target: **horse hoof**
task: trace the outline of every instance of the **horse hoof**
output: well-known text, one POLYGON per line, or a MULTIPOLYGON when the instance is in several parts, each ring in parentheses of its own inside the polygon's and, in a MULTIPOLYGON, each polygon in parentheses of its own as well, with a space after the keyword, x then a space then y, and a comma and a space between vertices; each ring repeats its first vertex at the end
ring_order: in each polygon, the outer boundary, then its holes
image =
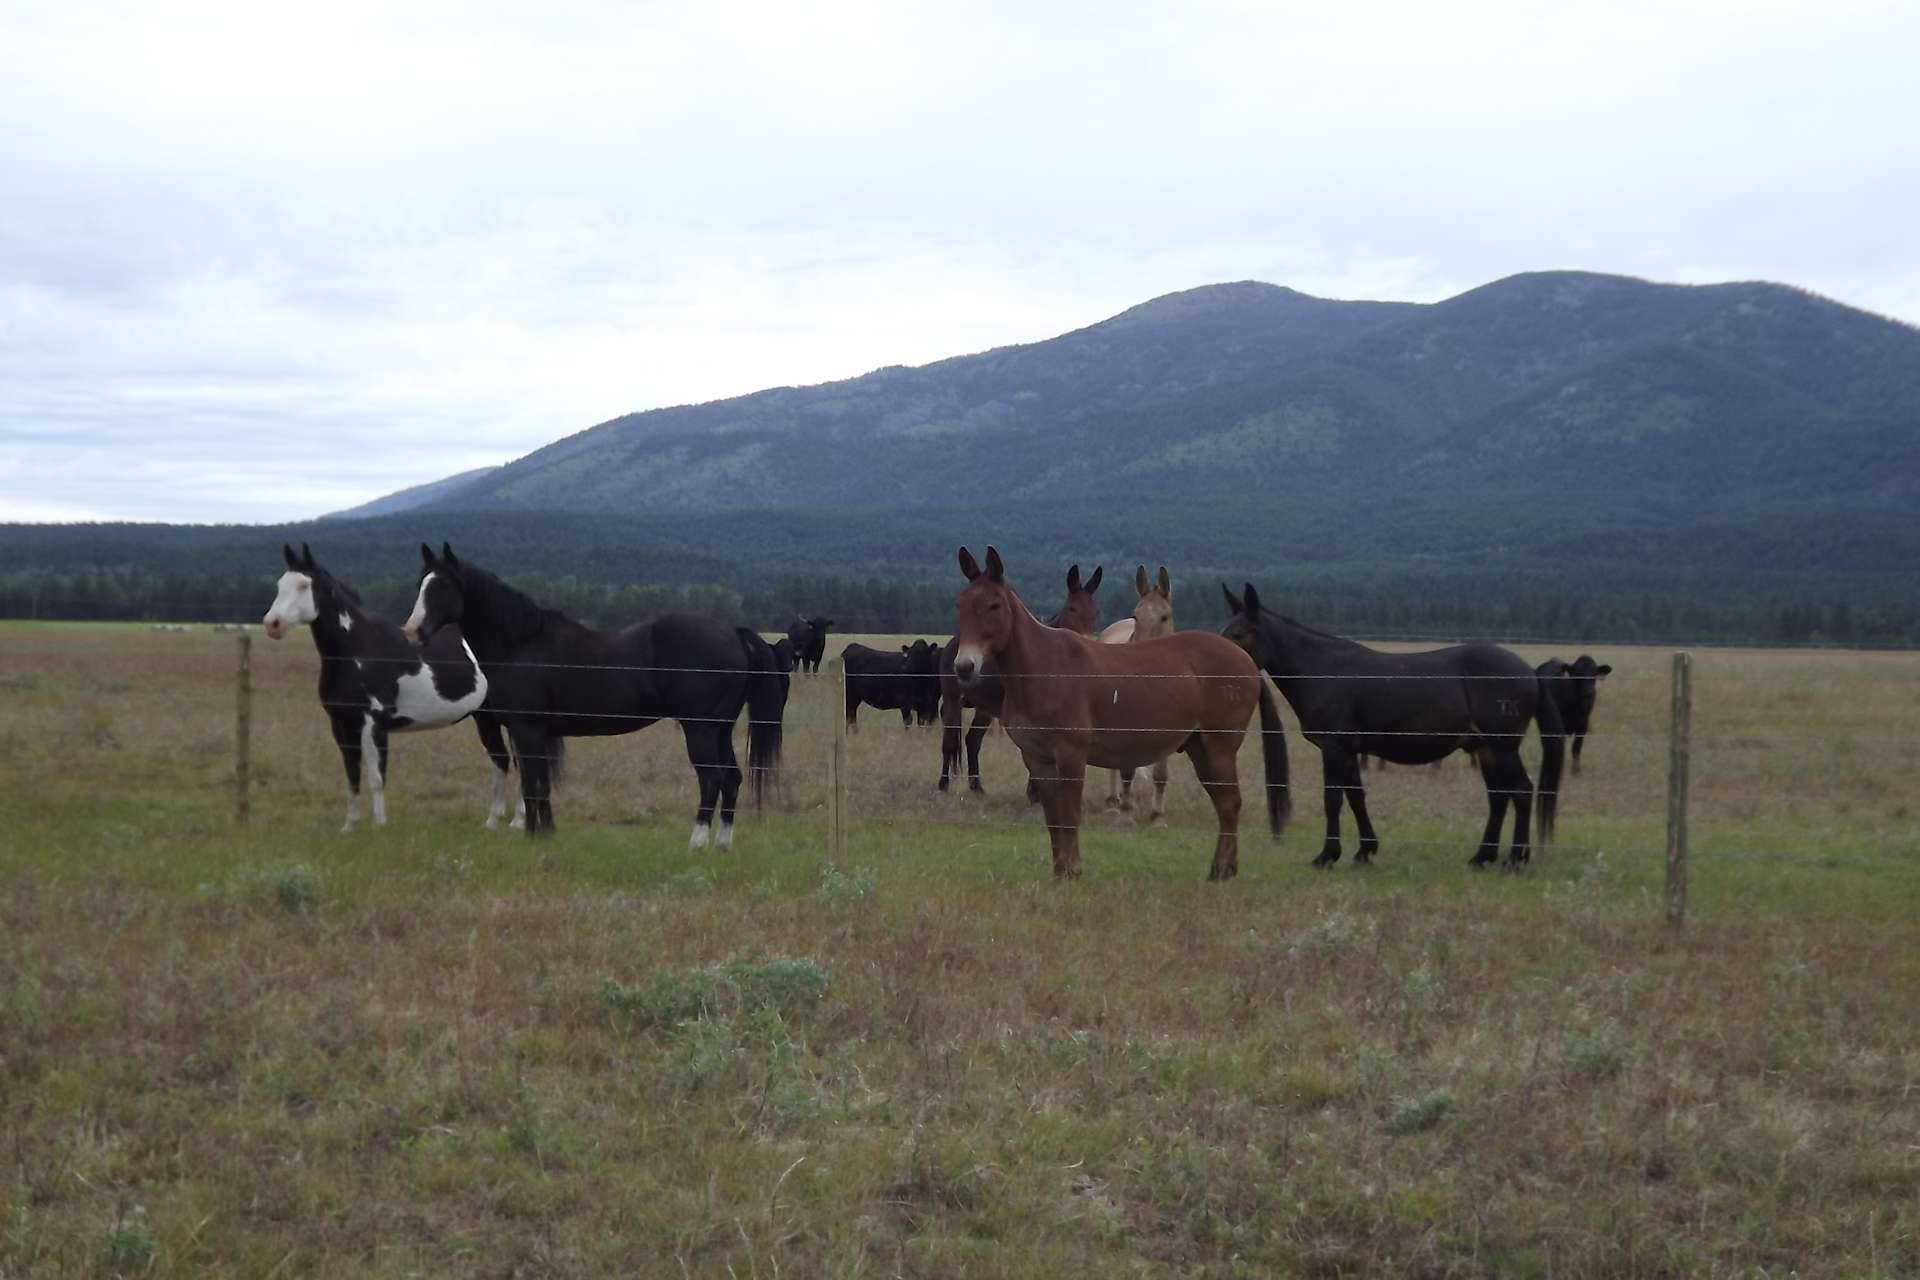
POLYGON ((1168 828, 1169 824, 1167 819, 1164 814, 1152 816, 1148 824, 1150 828, 1163 830, 1168 828))

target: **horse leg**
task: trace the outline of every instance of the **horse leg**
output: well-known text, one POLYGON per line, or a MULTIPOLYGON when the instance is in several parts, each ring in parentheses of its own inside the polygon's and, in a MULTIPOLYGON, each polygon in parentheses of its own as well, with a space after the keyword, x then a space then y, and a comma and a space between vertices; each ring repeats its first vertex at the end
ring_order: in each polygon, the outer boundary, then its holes
POLYGON ((384 793, 387 770, 388 746, 386 730, 375 723, 374 717, 368 715, 362 721, 363 757, 368 761, 369 783, 374 826, 386 826, 386 813, 384 793))
POLYGON ((1149 821, 1150 827, 1165 827, 1167 823, 1165 808, 1165 796, 1169 780, 1169 757, 1162 757, 1152 766, 1153 798, 1149 821))
MULTIPOLYGON (((1348 775, 1344 792, 1347 804, 1356 824, 1358 843, 1354 857, 1356 865, 1370 865, 1373 855, 1378 851, 1379 841, 1371 822, 1367 806, 1364 781, 1357 766, 1348 775)), ((1376 769, 1383 768, 1382 762, 1376 760, 1376 769)))
MULTIPOLYGON (((494 830, 505 813, 507 784, 512 762, 510 754, 507 750, 499 722, 484 711, 473 716, 476 731, 493 767, 492 789, 484 828, 494 830)), ((523 803, 516 815, 515 824, 519 825, 524 819, 523 803)))
POLYGON ((1358 790, 1358 766, 1352 753, 1338 747, 1323 747, 1323 798, 1326 822, 1326 833, 1322 849, 1313 861, 1314 866, 1323 868, 1333 866, 1341 858, 1340 825, 1341 808, 1350 788, 1358 790))
POLYGON ((1479 848, 1468 864, 1475 868, 1495 863, 1498 858, 1499 848, 1498 844, 1509 801, 1509 792, 1500 759, 1491 748, 1481 747, 1474 754, 1479 765, 1488 796, 1489 816, 1479 848))
POLYGON ((709 725, 682 721, 681 726, 689 760, 695 770, 699 793, 698 807, 689 842, 689 849, 701 849, 708 846, 713 815, 721 791, 719 761, 710 741, 709 725))
POLYGON ((343 832, 352 832, 360 818, 359 794, 361 777, 362 741, 359 721, 365 717, 362 713, 336 715, 334 722, 336 743, 340 752, 346 777, 347 794, 343 832))
POLYGON ((733 838, 737 797, 743 776, 732 740, 733 725, 714 725, 716 744, 719 752, 720 824, 715 836, 714 844, 717 849, 730 849, 733 838))
MULTIPOLYGON (((1533 785, 1516 744, 1512 750, 1501 752, 1501 786, 1508 792, 1514 814, 1512 841, 1508 854, 1507 867, 1510 871, 1530 861, 1530 829, 1533 795, 1533 785)), ((1497 828, 1494 834, 1497 842, 1498 832, 1497 828)))
POLYGON ((969 790, 983 793, 980 777, 979 755, 981 745, 993 720, 992 714, 983 708, 976 708, 975 714, 965 737, 969 790))
POLYGON ((526 814, 525 830, 530 840, 554 830, 550 800, 551 778, 551 741, 543 725, 533 723, 528 725, 512 724, 508 729, 521 774, 522 803, 526 814))
POLYGON ((940 707, 940 715, 942 726, 941 750, 942 758, 938 790, 945 793, 949 788, 952 774, 958 771, 961 748, 961 727, 963 711, 956 696, 951 697, 943 689, 940 707))
POLYGON ((1079 845, 1079 830, 1084 797, 1086 766, 1084 757, 1056 752, 1052 765, 1052 774, 1047 786, 1054 799, 1047 816, 1051 834, 1055 836, 1054 873, 1057 878, 1078 878, 1082 873, 1079 845))
POLYGON ((1237 777, 1237 753, 1241 738, 1201 732, 1193 734, 1184 748, 1199 781, 1215 808, 1218 822, 1216 845, 1208 876, 1209 882, 1234 878, 1238 871, 1238 826, 1242 803, 1237 777))

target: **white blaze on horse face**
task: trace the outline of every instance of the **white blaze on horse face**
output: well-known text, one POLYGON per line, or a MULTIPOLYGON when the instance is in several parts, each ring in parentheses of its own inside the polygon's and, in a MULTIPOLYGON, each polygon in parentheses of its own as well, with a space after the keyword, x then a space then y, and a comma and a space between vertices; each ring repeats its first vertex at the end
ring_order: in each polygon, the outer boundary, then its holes
POLYGON ((270 638, 279 639, 295 627, 311 623, 318 615, 313 599, 312 580, 309 575, 289 570, 278 581, 275 601, 263 618, 263 628, 270 638))
POLYGON ((420 642, 420 631, 426 619, 426 597, 428 588, 437 575, 429 573, 422 579, 414 607, 403 627, 404 633, 410 641, 416 643, 420 642))

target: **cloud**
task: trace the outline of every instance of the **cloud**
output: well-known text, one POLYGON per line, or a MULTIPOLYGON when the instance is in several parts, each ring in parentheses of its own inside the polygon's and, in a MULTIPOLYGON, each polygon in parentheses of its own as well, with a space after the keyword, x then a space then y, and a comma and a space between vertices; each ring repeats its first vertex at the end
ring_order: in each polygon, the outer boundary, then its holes
POLYGON ((1507 4, 1466 11, 1370 6, 1017 7, 572 5, 526 12, 483 6, 342 4, 317 11, 200 3, 175 6, 10 6, 0 19, 0 364, 0 519, 58 512, 219 520, 312 514, 525 451, 619 413, 1046 338, 1155 295, 1219 279, 1260 278, 1331 296, 1433 300, 1517 270, 1570 266, 1672 279, 1777 278, 1908 320, 1920 320, 1920 259, 1902 215, 1920 201, 1920 154, 1904 123, 1915 11, 1868 4, 1810 18, 1790 7, 1617 7, 1592 14, 1507 4))

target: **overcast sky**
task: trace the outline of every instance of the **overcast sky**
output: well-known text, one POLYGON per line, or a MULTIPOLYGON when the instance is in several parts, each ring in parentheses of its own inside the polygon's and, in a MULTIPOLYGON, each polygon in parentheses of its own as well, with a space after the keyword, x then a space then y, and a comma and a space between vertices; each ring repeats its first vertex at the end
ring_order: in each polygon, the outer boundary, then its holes
POLYGON ((1519 270, 1573 267, 1680 281, 1771 278, 1920 323, 1920 132, 1915 126, 1920 4, 1276 4, 638 4, 227 4, 0 3, 0 519, 276 520, 311 516, 528 450, 623 412, 827 379, 1055 335, 1181 287, 1253 277, 1329 296, 1432 301, 1519 270))

